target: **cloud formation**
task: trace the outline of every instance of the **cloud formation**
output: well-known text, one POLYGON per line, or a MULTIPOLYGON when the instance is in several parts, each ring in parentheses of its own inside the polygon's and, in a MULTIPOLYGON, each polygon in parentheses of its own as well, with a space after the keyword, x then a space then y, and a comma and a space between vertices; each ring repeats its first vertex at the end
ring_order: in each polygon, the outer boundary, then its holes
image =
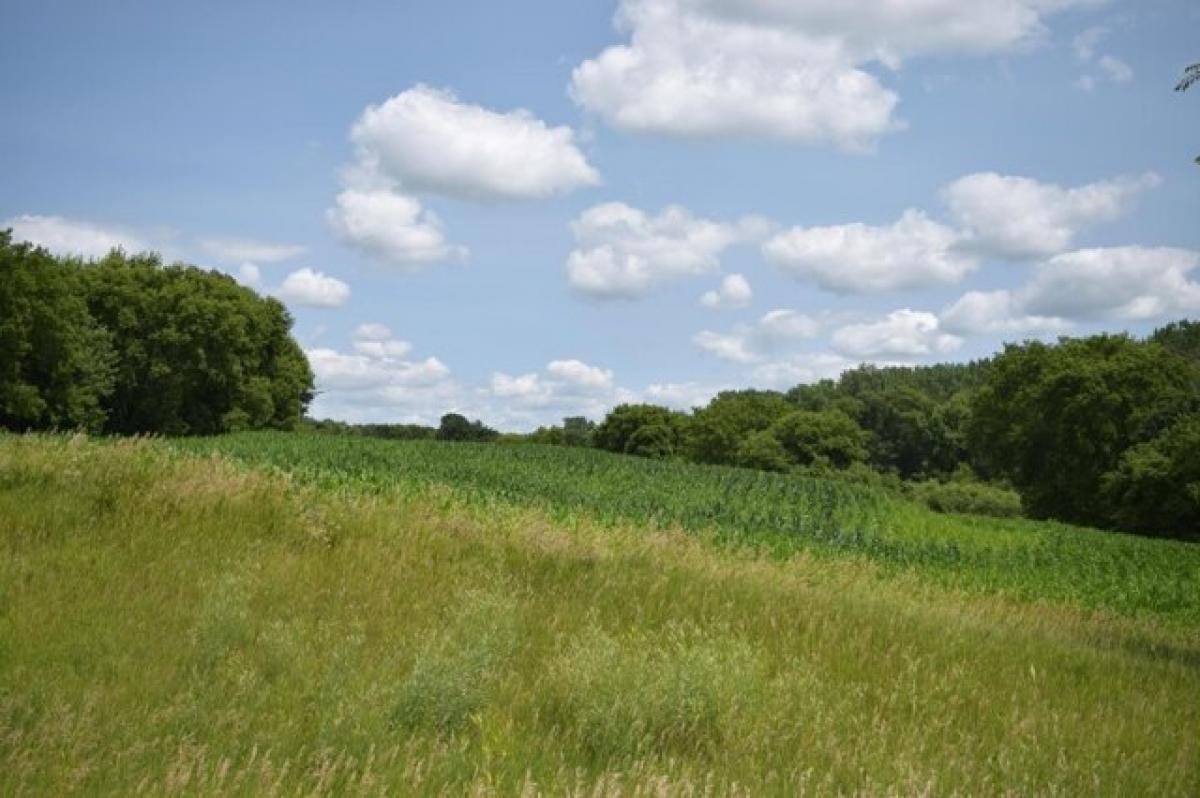
POLYGON ((962 237, 953 229, 930 219, 921 211, 910 209, 890 226, 873 226, 860 223, 820 227, 796 227, 776 234, 763 245, 763 256, 786 273, 798 279, 811 281, 830 291, 844 294, 884 292, 958 282, 977 265, 975 259, 958 247, 962 237))
POLYGON ((288 274, 282 284, 273 292, 281 299, 288 303, 302 306, 320 308, 335 308, 343 306, 349 299, 351 294, 350 286, 343 281, 306 267, 288 274))
POLYGON ((1092 0, 855 0, 833 3, 823 0, 621 0, 616 17, 617 30, 629 35, 628 43, 611 46, 574 69, 570 91, 577 104, 623 130, 693 136, 762 136, 806 143, 829 143, 847 150, 867 150, 880 135, 901 125, 892 116, 900 98, 863 67, 875 61, 896 69, 909 56, 950 52, 985 53, 1008 50, 1044 36, 1043 15, 1092 0))
POLYGON ((685 208, 670 205, 655 217, 620 202, 611 202, 591 207, 571 224, 577 246, 567 259, 568 284, 579 293, 598 299, 631 299, 643 296, 659 283, 678 278, 703 274, 718 270, 721 252, 744 236, 738 226, 698 218, 685 208))
POLYGON ((848 357, 863 359, 915 359, 933 355, 945 355, 961 347, 962 339, 943 330, 936 314, 903 309, 890 313, 885 317, 876 321, 846 325, 835 330, 831 337, 832 345, 837 352, 848 357))
POLYGON ((753 291, 747 279, 741 274, 731 274, 723 278, 719 288, 705 292, 701 298, 701 303, 704 307, 715 310, 726 309, 738 309, 747 307, 753 299, 753 291))
POLYGON ((1152 173, 1137 177, 1124 177, 1068 188, 1023 177, 1002 175, 988 172, 968 175, 958 179, 943 189, 942 197, 957 222, 964 227, 975 250, 990 256, 1013 259, 1035 258, 1054 254, 1067 249, 1081 230, 1097 223, 1116 219, 1128 210, 1136 196, 1161 184, 1161 178, 1152 173))
POLYGON ((327 211, 327 218, 338 237, 379 262, 410 269, 441 260, 466 258, 467 249, 448 243, 437 216, 423 207, 419 200, 386 187, 348 188, 337 196, 336 207, 327 211))
POLYGON ((500 113, 460 101, 452 92, 419 85, 365 110, 350 132, 361 163, 367 164, 409 192, 475 200, 521 199, 541 198, 600 183, 600 177, 576 145, 574 132, 569 127, 550 127, 524 109, 500 113))

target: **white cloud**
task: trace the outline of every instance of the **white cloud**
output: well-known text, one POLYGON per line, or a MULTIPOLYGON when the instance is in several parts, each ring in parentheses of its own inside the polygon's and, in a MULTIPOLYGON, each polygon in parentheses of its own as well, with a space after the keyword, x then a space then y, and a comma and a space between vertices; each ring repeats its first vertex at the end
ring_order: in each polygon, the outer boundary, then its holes
POLYGON ((986 254, 1016 259, 1050 255, 1067 248, 1080 230, 1096 223, 1115 219, 1127 210, 1137 194, 1160 185, 1161 179, 1152 173, 1135 178, 1123 177, 1067 189, 1025 177, 1005 176, 994 173, 979 173, 961 177, 943 190, 943 198, 955 217, 972 235, 972 246, 986 254))
POLYGON ((501 399, 500 406, 492 409, 492 415, 526 428, 547 423, 554 423, 566 416, 582 415, 599 419, 615 404, 636 399, 634 393, 615 385, 613 371, 574 359, 550 361, 542 372, 533 372, 514 376, 501 372, 492 373, 489 388, 481 393, 485 399, 501 399))
POLYGON ((611 46, 573 71, 570 94, 581 106, 625 130, 683 135, 772 137, 807 143, 830 143, 848 150, 866 150, 880 135, 899 126, 892 116, 899 98, 862 67, 875 60, 896 68, 906 56, 947 52, 996 52, 1038 40, 1044 34, 1043 15, 1092 0, 855 0, 833 3, 823 0, 621 0, 617 16, 617 29, 629 34, 629 43, 611 46))
POLYGON ((879 321, 846 325, 836 330, 830 339, 836 351, 845 356, 856 358, 886 358, 908 359, 952 352, 962 344, 962 338, 947 333, 941 328, 938 317, 932 313, 901 309, 891 313, 879 321))
POLYGON ((380 262, 409 268, 440 260, 465 258, 467 253, 465 248, 448 244, 439 219, 430 211, 423 208, 419 200, 389 188, 378 187, 348 188, 339 194, 336 201, 337 207, 327 211, 327 218, 340 238, 380 262))
POLYGON ((786 309, 777 309, 765 313, 754 325, 738 324, 728 333, 721 333, 705 330, 694 336, 693 341, 698 348, 721 359, 739 363, 753 363, 763 360, 767 354, 815 337, 819 334, 822 326, 821 322, 810 316, 786 309))
POLYGON ((763 245, 764 256, 791 276, 814 281, 823 288, 838 293, 861 293, 880 292, 957 282, 977 265, 975 260, 959 249, 960 235, 952 229, 929 219, 922 211, 909 209, 893 224, 884 228, 858 223, 828 227, 793 228, 775 235, 763 245))
POLYGON ((261 271, 258 266, 252 263, 242 263, 234 277, 245 286, 256 289, 260 288, 262 284, 262 276, 261 271))
POLYGON ((872 75, 856 67, 840 40, 811 36, 799 31, 725 19, 702 13, 677 0, 626 0, 620 7, 619 24, 631 32, 631 43, 607 48, 600 55, 577 66, 572 77, 571 93, 576 102, 616 127, 632 131, 705 136, 763 136, 811 143, 830 142, 847 149, 866 149, 877 136, 896 126, 890 115, 899 99, 872 75))
POLYGON ((242 262, 273 263, 294 258, 304 253, 305 247, 297 245, 270 243, 230 238, 207 238, 200 241, 201 248, 206 252, 221 260, 229 262, 242 262))
POLYGON ((325 348, 317 348, 305 351, 313 368, 318 391, 358 391, 398 386, 425 385, 442 380, 449 375, 449 369, 434 356, 421 361, 412 362, 364 354, 348 354, 325 348))
POLYGON ((1200 252, 1183 249, 1128 246, 1079 250, 1058 255, 1040 266, 1029 284, 1018 292, 1020 307, 1027 313, 1071 319, 1112 319, 1126 321, 1139 321, 1163 318, 1172 314, 1200 312, 1200 283, 1189 277, 1200 263, 1200 252))
POLYGON ((775 389, 785 389, 800 384, 812 383, 824 379, 833 379, 839 376, 842 372, 855 366, 856 362, 836 353, 824 352, 802 353, 764 363, 755 367, 749 375, 755 385, 775 389))
POLYGON ((1100 42, 1107 37, 1110 32, 1108 28, 1101 26, 1094 26, 1086 29, 1074 37, 1072 44, 1076 58, 1081 62, 1089 62, 1093 60, 1096 54, 1096 49, 1100 42))
POLYGON ((1026 313, 1022 310, 1020 299, 1007 290, 998 290, 988 292, 972 291, 965 294, 940 313, 941 328, 949 333, 959 335, 1020 335, 1037 333, 1066 331, 1072 324, 1065 319, 1049 316, 1039 316, 1026 313))
POLYGON ((25 241, 44 248, 57 255, 81 257, 87 259, 103 258, 113 249, 121 249, 130 255, 152 249, 144 240, 130 233, 84 221, 66 219, 59 216, 21 215, 6 219, 0 225, 0 229, 11 228, 15 241, 25 241))
POLYGON ((547 373, 566 384, 580 389, 592 391, 598 390, 602 391, 612 389, 614 376, 613 371, 589 365, 576 359, 556 360, 549 363, 546 368, 547 373))
POLYGON ((708 291, 701 298, 701 304, 705 307, 712 309, 737 309, 746 307, 752 302, 753 292, 749 283, 742 274, 732 274, 725 277, 718 289, 708 291))
POLYGON ((599 183, 599 176, 576 146, 571 128, 548 126, 524 109, 501 113, 459 101, 453 93, 419 85, 365 110, 353 127, 350 138, 357 147, 359 160, 398 184, 405 192, 428 193, 473 200, 540 198, 599 183))
POLYGON ((760 342, 768 348, 778 344, 813 338, 819 334, 822 324, 812 317, 790 309, 777 309, 768 312, 761 317, 754 332, 760 342))
POLYGON ((656 284, 670 279, 707 273, 718 269, 721 252, 744 235, 739 227, 694 217, 686 208, 670 205, 654 218, 640 210, 618 202, 609 202, 590 208, 571 224, 578 245, 567 261, 568 282, 575 291, 597 298, 636 298, 644 295, 656 284))
POLYGON ((897 64, 900 59, 919 54, 952 52, 985 53, 1008 50, 1043 38, 1046 33, 1043 16, 1073 6, 1096 5, 1095 0, 907 0, 843 0, 835 4, 822 0, 690 0, 691 4, 734 19, 756 19, 768 24, 785 25, 820 35, 841 38, 859 57, 872 56, 886 63, 897 64))
POLYGON ((674 383, 650 384, 642 393, 642 399, 647 402, 660 405, 679 410, 687 411, 693 408, 707 405, 712 398, 724 388, 701 384, 694 382, 674 383))
POLYGON ((740 363, 752 363, 762 358, 754 352, 746 335, 738 330, 728 335, 706 330, 698 333, 693 337, 693 342, 699 349, 720 359, 740 363))
POLYGON ((331 308, 341 307, 349 300, 351 293, 350 288, 345 282, 306 267, 290 273, 274 293, 284 301, 308 307, 331 308))

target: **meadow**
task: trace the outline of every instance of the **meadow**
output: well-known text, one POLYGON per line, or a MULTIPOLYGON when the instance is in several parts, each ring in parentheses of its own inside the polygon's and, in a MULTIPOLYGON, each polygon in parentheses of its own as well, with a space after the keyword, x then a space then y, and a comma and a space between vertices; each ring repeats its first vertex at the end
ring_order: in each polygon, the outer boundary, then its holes
POLYGON ((0 794, 516 794, 631 795, 765 794, 1196 795, 1200 788, 1200 628, 1196 614, 1197 555, 1188 546, 1044 524, 941 516, 856 486, 558 450, 385 442, 279 434, 178 442, 0 435, 0 794))

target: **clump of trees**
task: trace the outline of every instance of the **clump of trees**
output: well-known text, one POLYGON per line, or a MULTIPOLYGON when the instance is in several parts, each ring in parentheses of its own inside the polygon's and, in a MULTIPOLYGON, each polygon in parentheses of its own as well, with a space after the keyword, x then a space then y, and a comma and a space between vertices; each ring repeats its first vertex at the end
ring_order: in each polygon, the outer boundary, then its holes
POLYGON ((259 296, 224 274, 183 265, 164 266, 156 255, 129 256, 117 250, 97 262, 55 257, 43 249, 12 241, 11 231, 0 231, 0 426, 14 430, 73 429, 110 433, 210 434, 243 429, 295 427, 313 396, 313 375, 303 352, 290 334, 292 318, 280 301, 259 296))

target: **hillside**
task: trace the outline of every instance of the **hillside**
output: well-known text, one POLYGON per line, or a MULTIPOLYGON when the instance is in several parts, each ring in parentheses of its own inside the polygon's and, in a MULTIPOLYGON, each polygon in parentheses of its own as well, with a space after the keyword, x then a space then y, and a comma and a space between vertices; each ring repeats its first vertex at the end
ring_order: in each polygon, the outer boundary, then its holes
POLYGON ((1196 623, 1193 548, 1057 526, 943 517, 857 489, 723 469, 684 468, 585 453, 265 435, 168 443, 2 436, 0 445, 0 793, 519 793, 643 794, 746 793, 1196 794, 1200 787, 1200 624, 1196 623), (1020 561, 1032 576, 1006 577, 1005 566, 1020 561), (1060 580, 1050 580, 1049 551, 1058 557, 1060 580))

